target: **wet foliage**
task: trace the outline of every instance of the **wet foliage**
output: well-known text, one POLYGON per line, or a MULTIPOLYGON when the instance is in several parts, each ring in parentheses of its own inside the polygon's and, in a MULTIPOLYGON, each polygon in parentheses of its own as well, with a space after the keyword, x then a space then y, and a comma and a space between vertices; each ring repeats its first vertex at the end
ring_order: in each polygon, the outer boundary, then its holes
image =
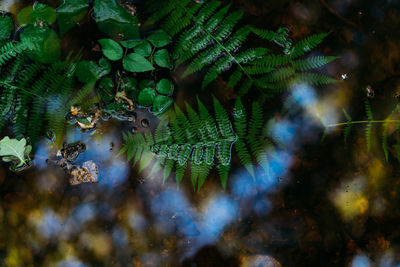
POLYGON ((11 266, 350 266, 396 266, 400 263, 398 239, 399 199, 398 173, 400 154, 400 124, 398 104, 400 48, 399 26, 400 6, 396 1, 286 0, 281 1, 103 0, 67 0, 63 1, 2 1, 0 20, 0 241, 0 265, 11 266))

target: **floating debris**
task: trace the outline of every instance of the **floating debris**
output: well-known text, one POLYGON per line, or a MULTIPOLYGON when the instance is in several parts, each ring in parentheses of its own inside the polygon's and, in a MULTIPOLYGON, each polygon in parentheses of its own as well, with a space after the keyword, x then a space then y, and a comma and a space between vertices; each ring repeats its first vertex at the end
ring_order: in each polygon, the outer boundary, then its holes
POLYGON ((60 156, 66 160, 70 162, 75 161, 79 154, 85 152, 86 150, 86 144, 83 143, 79 141, 74 143, 69 144, 65 143, 63 144, 63 148, 57 152, 57 156, 60 156))
POLYGON ((65 119, 71 123, 74 123, 81 128, 82 131, 89 131, 94 130, 96 129, 96 125, 99 119, 102 114, 101 110, 98 105, 95 105, 94 109, 90 110, 92 111, 88 113, 82 111, 80 106, 71 106, 70 111, 71 112, 68 112, 65 119))
POLYGON ((70 185, 78 185, 82 183, 86 183, 90 182, 93 183, 98 182, 98 168, 96 164, 93 161, 89 160, 90 161, 85 161, 82 166, 82 167, 73 166, 70 171, 71 176, 69 180, 70 185))
POLYGON ((367 93, 367 97, 370 98, 374 98, 375 94, 374 89, 369 85, 367 85, 366 89, 365 89, 367 93))

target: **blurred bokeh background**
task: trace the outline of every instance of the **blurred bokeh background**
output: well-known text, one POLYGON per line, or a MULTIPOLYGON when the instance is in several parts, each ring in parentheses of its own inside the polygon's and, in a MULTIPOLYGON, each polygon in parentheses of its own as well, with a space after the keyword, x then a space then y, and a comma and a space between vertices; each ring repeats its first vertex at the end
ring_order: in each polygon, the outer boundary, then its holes
MULTIPOLYGON (((400 91, 400 2, 396 0, 282 0, 278 1, 256 0, 231 0, 234 7, 246 10, 246 21, 260 27, 275 30, 283 25, 290 30, 290 38, 295 41, 313 33, 330 32, 329 36, 314 53, 334 55, 341 57, 323 70, 343 82, 321 88, 297 85, 287 92, 266 101, 264 109, 273 121, 266 121, 270 134, 281 146, 271 164, 274 176, 267 179, 259 174, 254 182, 237 162, 236 155, 232 160, 232 171, 228 181, 227 190, 223 191, 217 178, 211 175, 199 193, 193 192, 189 179, 185 179, 178 190, 172 178, 163 184, 160 174, 149 171, 140 173, 126 162, 125 157, 116 155, 121 146, 121 129, 130 129, 134 125, 117 121, 103 121, 95 134, 83 133, 71 126, 67 135, 67 143, 81 141, 88 147, 78 158, 78 164, 92 159, 98 166, 99 182, 70 186, 68 176, 57 165, 45 162, 54 151, 51 141, 43 140, 37 149, 33 167, 20 173, 10 172, 6 164, 0 163, 0 265, 5 266, 280 266, 397 266, 400 262, 400 177, 399 164, 392 149, 387 162, 381 147, 381 133, 378 127, 373 128, 371 151, 366 151, 364 126, 355 126, 346 144, 343 139, 343 127, 330 127, 322 140, 325 125, 347 121, 342 112, 343 107, 355 119, 365 119, 364 102, 368 97, 376 119, 385 119, 398 102, 400 91), (373 90, 373 96, 368 94, 367 86, 373 90)), ((193 86, 197 81, 193 78, 178 83, 176 101, 177 105, 194 101, 193 86)), ((220 79, 211 90, 228 107, 237 95, 220 79)), ((1 0, 1 9, 14 13, 32 1, 1 0)), ((152 128, 156 122, 147 117, 152 128)), ((141 128, 140 119, 135 127, 141 128)), ((53 5, 58 1, 45 1, 53 5)))

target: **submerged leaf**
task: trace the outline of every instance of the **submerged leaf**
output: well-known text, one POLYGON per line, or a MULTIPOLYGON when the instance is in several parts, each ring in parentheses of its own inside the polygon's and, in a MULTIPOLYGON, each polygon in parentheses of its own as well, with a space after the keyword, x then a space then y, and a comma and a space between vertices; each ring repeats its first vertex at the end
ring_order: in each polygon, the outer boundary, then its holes
POLYGON ((40 2, 36 2, 31 6, 26 7, 19 12, 17 16, 17 20, 20 25, 33 24, 37 22, 41 22, 45 23, 49 25, 52 24, 56 21, 56 14, 55 10, 51 7, 47 5, 39 3, 40 2))
POLYGON ((132 39, 139 38, 139 32, 138 21, 137 17, 133 15, 126 10, 122 7, 114 0, 96 0, 94 6, 94 18, 97 23, 100 30, 114 38, 128 39, 132 39))
POLYGON ((57 15, 57 19, 60 29, 60 34, 63 35, 76 25, 86 14, 88 10, 89 5, 87 0, 66 0, 56 9, 57 15))
POLYGON ((92 61, 83 61, 79 62, 77 66, 76 75, 79 81, 86 83, 93 82, 110 73, 111 69, 111 63, 104 58, 99 59, 99 65, 92 61))
POLYGON ((58 60, 60 56, 61 52, 60 41, 56 32, 52 29, 48 27, 42 27, 35 25, 30 25, 25 27, 21 33, 20 38, 22 42, 30 43, 31 45, 30 50, 27 51, 27 55, 32 59, 41 63, 49 64, 58 60))

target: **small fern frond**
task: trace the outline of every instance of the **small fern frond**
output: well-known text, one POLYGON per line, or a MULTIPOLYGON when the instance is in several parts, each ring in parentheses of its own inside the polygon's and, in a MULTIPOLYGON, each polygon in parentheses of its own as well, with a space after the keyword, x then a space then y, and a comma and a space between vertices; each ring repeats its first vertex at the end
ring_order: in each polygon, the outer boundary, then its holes
POLYGON ((367 117, 370 122, 368 124, 367 123, 365 136, 366 140, 367 150, 370 151, 371 145, 371 139, 372 123, 373 117, 372 110, 370 104, 368 100, 366 100, 365 103, 365 110, 367 117))
POLYGON ((292 50, 290 52, 290 57, 292 58, 296 58, 302 56, 307 53, 311 51, 323 41, 325 37, 326 37, 330 34, 324 33, 320 33, 322 34, 315 34, 308 37, 300 41, 300 42, 293 46, 292 50))
POLYGON ((331 56, 313 56, 315 57, 310 57, 303 59, 298 60, 293 63, 293 67, 301 71, 305 71, 313 69, 319 68, 329 63, 338 58, 339 57, 331 56))

